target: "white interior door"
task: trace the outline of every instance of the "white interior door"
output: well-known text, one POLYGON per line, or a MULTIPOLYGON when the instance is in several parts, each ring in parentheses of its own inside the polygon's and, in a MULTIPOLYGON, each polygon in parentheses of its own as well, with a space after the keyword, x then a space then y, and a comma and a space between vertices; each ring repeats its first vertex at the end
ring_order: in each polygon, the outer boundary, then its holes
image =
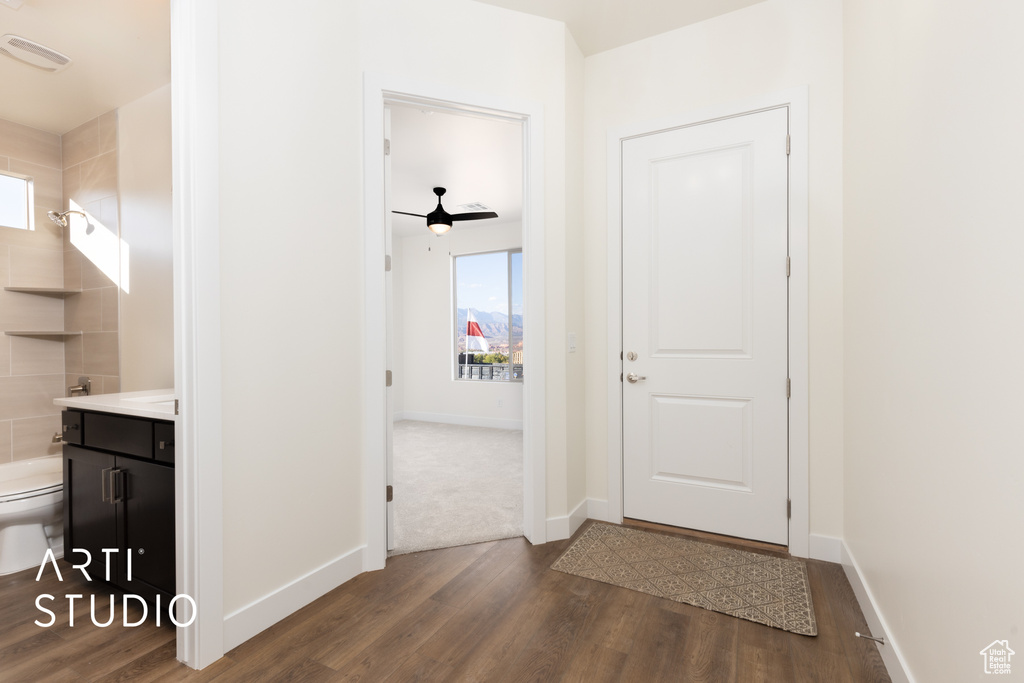
POLYGON ((788 276, 788 109, 778 108, 625 140, 622 145, 623 297, 623 500, 625 517, 782 544, 788 544, 788 276))

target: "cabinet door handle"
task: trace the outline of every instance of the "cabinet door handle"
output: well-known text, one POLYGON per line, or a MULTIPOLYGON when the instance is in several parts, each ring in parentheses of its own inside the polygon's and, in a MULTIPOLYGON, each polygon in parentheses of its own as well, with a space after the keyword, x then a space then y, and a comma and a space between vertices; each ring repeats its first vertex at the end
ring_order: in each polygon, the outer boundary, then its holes
POLYGON ((110 503, 111 499, 109 489, 111 468, 106 468, 101 471, 101 502, 110 503))
POLYGON ((123 483, 124 479, 123 477, 124 471, 117 468, 115 468, 110 471, 111 479, 111 499, 110 501, 113 505, 124 501, 123 483))

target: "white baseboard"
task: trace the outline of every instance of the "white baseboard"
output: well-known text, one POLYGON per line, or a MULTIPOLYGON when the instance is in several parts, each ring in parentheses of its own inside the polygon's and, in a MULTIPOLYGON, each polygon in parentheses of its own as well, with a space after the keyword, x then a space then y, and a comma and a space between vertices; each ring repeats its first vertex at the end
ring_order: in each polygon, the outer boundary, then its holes
POLYGON ((809 557, 812 559, 830 562, 838 564, 842 562, 842 552, 843 542, 841 538, 822 535, 812 534, 809 537, 809 557))
POLYGON ((582 525, 589 517, 589 503, 588 499, 584 499, 569 515, 570 526, 569 533, 566 538, 571 537, 582 525))
POLYGON ((225 617, 224 622, 224 652, 229 651, 296 611, 361 573, 363 569, 363 556, 365 547, 359 547, 279 589, 225 617))
POLYGON ((841 548, 841 562, 853 590, 873 636, 883 638, 886 644, 877 646, 890 677, 893 683, 915 683, 880 611, 857 563, 846 544, 840 540, 841 548))
POLYGON ((393 420, 398 421, 402 419, 438 423, 521 431, 523 427, 523 421, 462 415, 444 414, 413 411, 404 411, 395 415, 393 420))
POLYGON ((588 500, 584 499, 569 515, 561 517, 552 518, 548 518, 546 523, 547 541, 553 541, 566 539, 571 537, 579 528, 588 517, 588 500))
POLYGON ((609 504, 607 500, 601 500, 591 498, 587 500, 587 518, 612 523, 621 523, 621 519, 617 520, 611 518, 609 514, 609 504))

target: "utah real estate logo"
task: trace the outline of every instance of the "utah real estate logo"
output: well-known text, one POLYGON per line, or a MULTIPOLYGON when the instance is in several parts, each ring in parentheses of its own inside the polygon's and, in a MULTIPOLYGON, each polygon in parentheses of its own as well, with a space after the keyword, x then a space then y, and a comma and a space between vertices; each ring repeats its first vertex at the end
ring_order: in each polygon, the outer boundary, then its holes
POLYGON ((994 641, 980 652, 984 659, 984 674, 1011 674, 1011 657, 1016 653, 1009 647, 1007 639, 994 641))

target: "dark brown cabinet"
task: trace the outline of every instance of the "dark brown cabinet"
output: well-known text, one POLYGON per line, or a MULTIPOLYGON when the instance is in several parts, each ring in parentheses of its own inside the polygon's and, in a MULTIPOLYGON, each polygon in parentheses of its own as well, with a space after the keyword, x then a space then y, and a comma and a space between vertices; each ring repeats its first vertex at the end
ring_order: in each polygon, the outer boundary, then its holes
POLYGON ((106 580, 128 592, 152 601, 160 594, 164 606, 175 593, 173 423, 97 412, 66 410, 64 425, 78 425, 72 432, 77 444, 66 441, 63 447, 65 492, 64 519, 65 557, 74 564, 86 563, 86 555, 74 549, 83 549, 89 553, 87 571, 93 580, 106 580))

